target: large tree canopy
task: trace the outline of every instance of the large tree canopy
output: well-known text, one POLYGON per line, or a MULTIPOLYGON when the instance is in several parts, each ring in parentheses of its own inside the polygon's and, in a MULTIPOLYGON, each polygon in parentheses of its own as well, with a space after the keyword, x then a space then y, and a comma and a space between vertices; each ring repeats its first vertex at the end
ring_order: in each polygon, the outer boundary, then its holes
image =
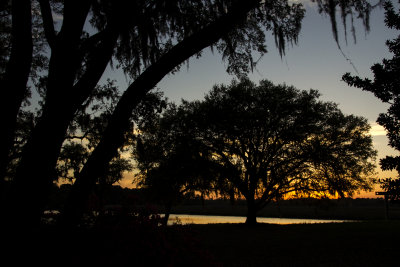
MULTIPOLYGON (((34 84, 44 97, 39 117, 32 130, 21 155, 18 167, 13 178, 14 188, 8 195, 4 206, 10 215, 6 217, 27 225, 37 222, 45 204, 56 175, 56 164, 68 130, 78 111, 92 95, 106 67, 114 60, 132 78, 132 82, 124 92, 110 117, 98 143, 76 178, 74 194, 66 208, 67 217, 79 216, 79 209, 98 177, 102 175, 118 149, 124 142, 125 132, 129 130, 132 111, 150 90, 167 74, 173 71, 193 55, 199 55, 204 48, 212 46, 227 60, 229 72, 241 75, 254 67, 256 60, 253 60, 254 50, 261 54, 266 52, 264 31, 269 30, 273 32, 279 51, 284 52, 286 42, 296 42, 304 12, 302 5, 287 0, 271 1, 252 0, 248 1, 203 0, 193 1, 180 0, 170 1, 157 0, 119 1, 96 0, 74 1, 43 0, 42 1, 3 1, 1 23, 8 31, 1 35, 1 41, 11 45, 1 52, 1 87, 4 94, 1 114, 7 138, 1 139, 0 178, 3 186, 5 169, 9 161, 9 151, 13 146, 17 116, 22 102, 28 91, 27 82, 32 72, 32 64, 37 58, 35 51, 42 51, 41 55, 48 55, 49 60, 39 82, 34 84), (54 25, 54 17, 59 17, 58 25, 54 25), (15 213, 23 208, 27 212, 23 214, 15 213), (33 37, 39 37, 40 42, 32 41, 33 37), (34 23, 37 18, 39 23, 34 23)), ((363 19, 368 29, 368 17, 372 7, 366 0, 348 1, 318 0, 320 11, 331 15, 333 25, 336 25, 335 11, 339 6, 343 17, 354 14, 363 19)), ((336 26, 333 33, 337 34, 336 26)))
MULTIPOLYGON (((184 132, 193 139, 189 142, 199 148, 197 157, 211 162, 208 166, 213 169, 216 180, 225 180, 236 188, 246 200, 248 205, 247 223, 252 224, 256 222, 256 213, 271 201, 293 194, 306 194, 350 196, 356 191, 371 189, 372 181, 369 176, 374 172, 374 158, 376 154, 372 145, 372 137, 368 134, 370 127, 365 118, 344 115, 334 103, 326 103, 318 100, 319 94, 316 90, 301 91, 289 86, 282 85, 276 86, 267 81, 261 81, 258 86, 246 79, 239 82, 234 81, 228 86, 215 86, 203 101, 183 102, 179 116, 181 123, 174 125, 175 131, 184 132)), ((173 146, 168 151, 179 153, 173 146)), ((159 169, 163 165, 157 164, 152 169, 159 169)), ((182 150, 187 154, 190 145, 186 145, 188 150, 182 150)), ((170 131, 168 135, 177 136, 170 131)), ((180 166, 186 166, 184 160, 180 166)), ((169 130, 164 128, 164 133, 169 130)))

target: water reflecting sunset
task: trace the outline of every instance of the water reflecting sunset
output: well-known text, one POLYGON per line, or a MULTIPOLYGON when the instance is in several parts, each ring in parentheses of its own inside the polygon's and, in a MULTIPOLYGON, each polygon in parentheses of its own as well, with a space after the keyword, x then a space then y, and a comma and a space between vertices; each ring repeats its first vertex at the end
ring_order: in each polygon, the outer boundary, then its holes
MULTIPOLYGON (((229 223, 243 223, 246 221, 246 217, 236 216, 222 216, 200 215, 176 214, 171 214, 168 221, 168 225, 173 225, 174 223, 189 224, 206 224, 229 223)), ((256 221, 260 223, 283 224, 303 224, 326 223, 335 223, 350 222, 350 220, 335 220, 313 219, 307 219, 285 218, 276 218, 258 217, 256 221)))

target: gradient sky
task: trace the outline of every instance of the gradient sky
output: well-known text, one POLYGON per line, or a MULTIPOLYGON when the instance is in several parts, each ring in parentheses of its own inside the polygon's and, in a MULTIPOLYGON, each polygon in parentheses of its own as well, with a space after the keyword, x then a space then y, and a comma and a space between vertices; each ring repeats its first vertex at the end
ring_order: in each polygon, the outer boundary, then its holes
MULTIPOLYGON (((260 60, 256 70, 248 76, 256 83, 263 79, 267 79, 277 84, 284 83, 306 90, 311 88, 319 90, 323 100, 338 103, 341 110, 346 114, 351 114, 366 117, 371 124, 374 145, 378 152, 378 159, 388 155, 398 155, 395 151, 387 146, 387 140, 384 130, 375 123, 379 113, 385 113, 388 106, 382 103, 370 93, 346 85, 341 79, 342 75, 346 72, 357 74, 348 60, 343 56, 334 40, 331 29, 330 19, 326 16, 318 14, 316 6, 308 1, 303 0, 307 10, 297 45, 288 47, 285 57, 281 58, 275 46, 273 37, 268 33, 267 42, 268 53, 260 60)), ((202 99, 214 84, 229 83, 235 77, 228 75, 225 70, 226 66, 220 55, 211 53, 210 49, 205 49, 200 59, 192 58, 189 62, 189 67, 183 66, 178 73, 166 77, 157 85, 171 101, 179 103, 182 98, 187 100, 202 99)), ((338 19, 340 33, 339 38, 342 49, 347 58, 351 60, 361 77, 373 77, 369 68, 375 63, 380 63, 382 59, 392 57, 385 44, 386 40, 394 38, 399 34, 387 28, 384 23, 384 8, 376 8, 371 15, 371 31, 366 33, 360 21, 356 21, 357 40, 355 44, 348 29, 348 44, 345 43, 343 27, 338 19)), ((396 177, 394 172, 380 172, 379 177, 396 177)), ((121 76, 119 80, 121 88, 127 87, 127 80, 121 76)), ((131 184, 130 175, 120 184, 124 186, 131 184)), ((368 194, 364 193, 360 196, 367 197, 374 196, 374 192, 368 194)), ((105 76, 116 76, 108 71, 105 76)))

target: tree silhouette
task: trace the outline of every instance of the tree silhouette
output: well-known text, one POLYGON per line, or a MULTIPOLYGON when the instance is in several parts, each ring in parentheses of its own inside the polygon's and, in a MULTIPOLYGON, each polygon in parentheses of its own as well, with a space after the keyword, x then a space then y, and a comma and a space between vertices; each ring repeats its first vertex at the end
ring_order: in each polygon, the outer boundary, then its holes
POLYGON ((136 162, 139 173, 135 175, 135 179, 138 184, 147 190, 153 200, 157 201, 164 205, 165 209, 165 225, 167 222, 172 206, 180 201, 187 195, 192 195, 199 193, 206 195, 211 192, 214 188, 212 176, 215 175, 214 165, 209 160, 210 155, 206 156, 207 151, 202 151, 202 146, 192 138, 191 133, 194 129, 188 116, 186 110, 182 109, 174 104, 170 104, 168 108, 161 114, 144 124, 139 129, 140 135, 136 138, 137 142, 134 151, 133 156, 136 162))
MULTIPOLYGON (((205 47, 213 46, 228 62, 228 71, 239 75, 248 71, 254 67, 253 52, 266 53, 263 29, 272 30, 280 53, 284 53, 286 41, 296 42, 304 12, 303 6, 286 1, 209 1, 188 2, 183 0, 171 1, 88 1, 69 1, 65 2, 41 0, 37 1, 11 1, 12 21, 11 33, 7 35, 11 41, 7 68, 2 76, 1 87, 5 92, 4 101, 11 105, 2 110, 3 121, 9 123, 7 138, 1 140, 1 174, 8 163, 8 154, 14 134, 16 116, 21 104, 21 92, 26 92, 26 86, 32 59, 32 33, 43 32, 46 49, 42 54, 50 54, 48 68, 40 84, 44 98, 40 115, 23 150, 13 181, 13 190, 7 193, 8 197, 4 205, 9 216, 4 217, 29 226, 37 223, 57 174, 55 168, 67 131, 78 111, 92 93, 108 64, 115 58, 133 80, 122 96, 107 124, 101 140, 91 154, 76 180, 74 192, 81 192, 72 197, 71 212, 83 203, 98 177, 102 175, 118 148, 124 144, 124 133, 129 130, 129 121, 133 110, 150 90, 167 74, 173 71, 193 55, 199 55, 205 47), (32 27, 31 3, 39 3, 41 23, 37 26, 32 27), (58 27, 54 26, 53 13, 62 14, 62 21, 58 27), (93 32, 84 31, 88 21, 93 32), (15 212, 23 208, 26 213, 15 212)), ((333 17, 337 6, 346 9, 345 14, 355 14, 368 16, 371 7, 365 0, 349 1, 327 1, 316 1, 325 7, 321 11, 333 17)))
MULTIPOLYGON (((58 159, 57 170, 57 178, 63 178, 73 182, 76 178, 90 155, 91 150, 97 145, 101 138, 102 133, 113 110, 120 97, 118 89, 115 85, 115 81, 108 80, 103 86, 97 86, 90 97, 88 98, 78 111, 74 119, 68 129, 68 135, 65 140, 58 159)), ((126 142, 114 156, 105 173, 99 178, 98 182, 108 184, 112 184, 122 179, 122 172, 132 170, 132 165, 129 160, 122 157, 122 153, 129 147, 133 137, 133 129, 128 132, 126 142)), ((157 92, 151 92, 147 97, 147 101, 143 102, 134 113, 131 122, 132 126, 145 116, 146 111, 150 113, 159 106, 163 102, 161 93, 157 92)))
MULTIPOLYGON (((349 73, 343 74, 343 80, 349 85, 372 93, 383 102, 391 104, 386 113, 381 113, 377 119, 377 123, 385 128, 387 132, 387 136, 389 140, 389 145, 396 150, 400 152, 400 92, 399 88, 400 84, 400 34, 396 39, 386 42, 390 52, 394 54, 392 59, 385 59, 380 63, 375 64, 371 68, 374 75, 374 80, 364 79, 357 76, 353 76, 349 73)), ((396 13, 391 2, 387 1, 384 5, 385 11, 385 22, 387 26, 392 29, 400 30, 400 12, 396 13)), ((379 161, 382 170, 396 170, 400 175, 400 156, 387 156, 379 161)), ((399 194, 399 179, 385 179, 381 181, 381 187, 391 195, 393 199, 397 199, 399 194)))
POLYGON ((248 210, 246 224, 256 224, 256 213, 273 200, 291 194, 337 194, 342 197, 352 195, 355 191, 371 189, 372 182, 368 176, 374 172, 374 164, 370 162, 376 155, 372 145, 372 139, 368 132, 370 128, 365 118, 343 115, 335 104, 318 101, 319 94, 316 90, 302 91, 283 85, 276 86, 267 81, 261 81, 259 87, 245 78, 239 82, 234 81, 230 86, 215 86, 211 92, 205 96, 205 100, 186 104, 187 115, 194 123, 196 131, 191 131, 195 143, 201 141, 203 151, 208 150, 209 159, 223 170, 218 179, 225 179, 235 186, 246 200, 248 210))
MULTIPOLYGON (((59 158, 58 169, 66 173, 61 167, 65 167, 74 169, 74 174, 69 178, 74 180, 79 179, 80 174, 90 158, 93 152, 93 148, 97 147, 107 126, 107 123, 119 99, 118 90, 110 80, 109 84, 98 88, 95 95, 88 103, 88 105, 75 119, 69 130, 70 132, 70 140, 65 142, 59 158), (63 159, 65 148, 77 148, 78 157, 72 159, 79 161, 76 167, 70 164, 64 165, 71 159, 67 157, 64 161, 63 159), (109 96, 109 103, 99 102, 104 100, 104 95, 109 96), (83 146, 83 153, 80 151, 83 146)), ((166 102, 161 92, 158 91, 149 92, 132 112, 129 121, 129 127, 124 136, 123 142, 113 154, 111 159, 102 166, 98 176, 92 177, 93 185, 84 192, 89 193, 93 190, 95 185, 99 183, 101 191, 122 179, 124 171, 131 171, 133 168, 133 163, 128 157, 136 138, 134 132, 136 128, 154 117, 165 108, 166 102)), ((63 224, 67 224, 71 219, 65 214, 69 212, 82 214, 84 210, 84 205, 73 205, 77 194, 81 194, 80 187, 73 186, 70 195, 65 204, 63 215, 61 219, 63 224)))

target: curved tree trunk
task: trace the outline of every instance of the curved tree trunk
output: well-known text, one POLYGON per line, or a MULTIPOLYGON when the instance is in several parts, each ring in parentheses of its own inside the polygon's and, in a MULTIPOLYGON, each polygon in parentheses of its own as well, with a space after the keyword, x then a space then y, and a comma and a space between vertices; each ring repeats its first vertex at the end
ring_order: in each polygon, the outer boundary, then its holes
POLYGON ((221 36, 246 19, 247 13, 260 2, 257 0, 241 2, 229 13, 207 26, 198 32, 180 42, 142 73, 128 88, 122 96, 114 111, 106 129, 100 142, 93 152, 83 168, 73 187, 62 216, 62 224, 73 225, 79 221, 83 212, 83 207, 91 190, 95 185, 97 178, 108 164, 119 147, 123 145, 124 133, 128 130, 132 111, 143 98, 147 92, 154 88, 161 79, 186 60, 203 49, 213 44, 219 40, 221 36))

